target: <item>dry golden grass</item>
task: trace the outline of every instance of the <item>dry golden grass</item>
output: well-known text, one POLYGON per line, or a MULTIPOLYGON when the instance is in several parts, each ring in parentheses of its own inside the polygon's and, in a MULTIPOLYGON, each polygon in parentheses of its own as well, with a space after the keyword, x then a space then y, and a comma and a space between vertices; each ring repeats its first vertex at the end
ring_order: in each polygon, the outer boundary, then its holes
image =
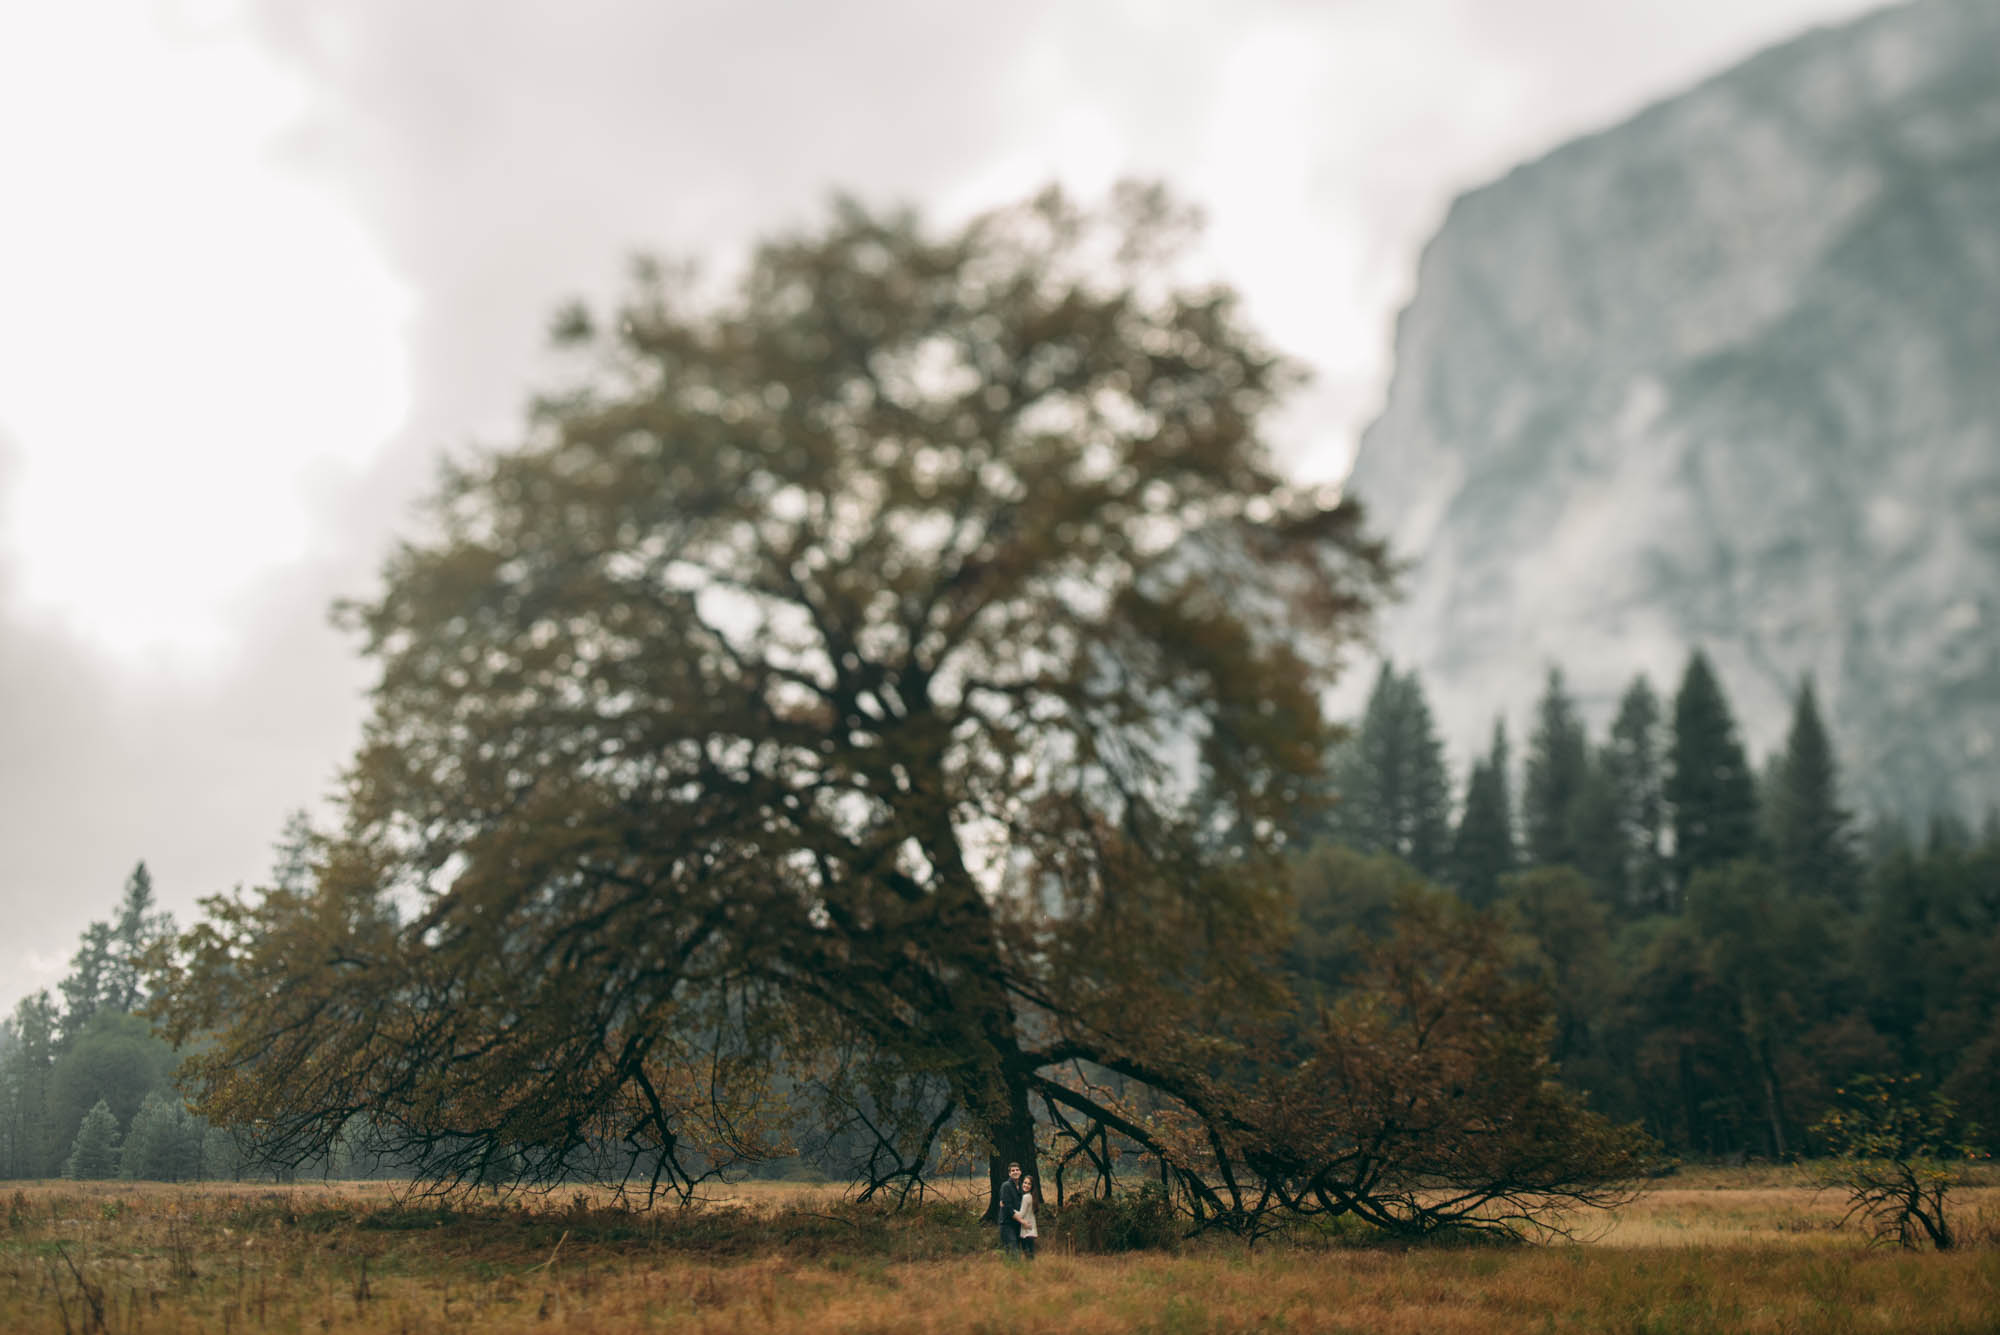
POLYGON ((986 1237, 949 1208, 888 1219, 848 1208, 834 1189, 748 1183, 699 1212, 624 1213, 606 1193, 575 1193, 441 1212, 378 1184, 230 1185, 35 1184, 8 1193, 0 1244, 0 1327, 10 1332, 463 1331, 1052 1331, 1075 1332, 1265 1330, 1502 1335, 1511 1331, 2000 1332, 2000 1249, 1992 1245, 2000 1185, 1967 1190, 1962 1209, 1986 1217, 1984 1243, 1947 1256, 1868 1249, 1854 1233, 1834 1230, 1840 1204, 1780 1175, 1678 1178, 1624 1209, 1591 1243, 1526 1248, 1320 1248, 1202 1244, 1173 1255, 1082 1257, 1054 1248, 1032 1267, 1006 1264, 985 1248, 986 1237))

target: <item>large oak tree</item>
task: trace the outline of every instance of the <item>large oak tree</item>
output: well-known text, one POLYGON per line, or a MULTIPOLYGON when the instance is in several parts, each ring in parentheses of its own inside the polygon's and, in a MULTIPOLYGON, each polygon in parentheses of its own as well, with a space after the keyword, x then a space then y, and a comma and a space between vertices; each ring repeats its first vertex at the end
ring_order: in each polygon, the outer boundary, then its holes
POLYGON ((1227 290, 1174 279, 1188 223, 1158 192, 1128 187, 1091 213, 1053 192, 943 233, 844 203, 822 229, 761 247, 731 296, 705 301, 655 265, 608 315, 574 308, 559 323, 591 369, 538 407, 522 442, 454 468, 435 499, 433 529, 395 554, 379 595, 349 610, 382 674, 338 834, 271 890, 217 900, 162 967, 163 1013, 206 1115, 250 1130, 265 1156, 293 1163, 324 1154, 361 1127, 431 1182, 631 1175, 684 1191, 721 1164, 775 1152, 806 1107, 830 1112, 869 1186, 916 1181, 948 1128, 972 1135, 997 1179, 1009 1158, 1033 1166, 1039 1123, 1110 1186, 1122 1148, 1144 1150, 1196 1219, 1255 1231, 1281 1213, 1342 1212, 1416 1231, 1554 1196, 1574 1202, 1636 1162, 1636 1141, 1593 1121, 1546 1067, 1547 1015, 1476 946, 1491 924, 1416 912, 1397 945, 1358 955, 1350 998, 1311 1013, 1279 969, 1294 909, 1283 855, 1316 791, 1328 738, 1316 701, 1386 582, 1355 506, 1289 485, 1270 463, 1262 423, 1298 373, 1247 331, 1227 290))
POLYGON ((894 1076, 882 1088, 936 1090, 913 1161, 954 1118, 984 1138, 995 1166, 1035 1156, 1032 1098, 1094 1116, 1076 1062, 1170 1085, 1191 1080, 1205 1017, 1251 993, 1280 904, 1269 862, 1315 782, 1327 740, 1316 699, 1383 586, 1384 565, 1351 504, 1289 484, 1271 463, 1264 422, 1299 372, 1249 332, 1228 289, 1175 280, 1189 221, 1155 190, 1125 187, 1095 212, 1052 192, 945 232, 841 202, 821 228, 762 245, 730 296, 702 300, 693 281, 648 264, 616 310, 565 312, 557 330, 591 369, 537 407, 519 444, 454 466, 434 501, 432 529, 394 554, 379 594, 348 609, 380 671, 371 721, 346 789, 346 828, 321 851, 314 884, 217 902, 184 944, 168 1012, 177 1038, 207 1038, 190 1071, 206 1110, 294 1156, 320 1152, 360 1115, 432 1176, 572 1173, 597 1147, 621 1145, 670 1185, 772 1141, 767 1079, 837 1050, 894 1076))

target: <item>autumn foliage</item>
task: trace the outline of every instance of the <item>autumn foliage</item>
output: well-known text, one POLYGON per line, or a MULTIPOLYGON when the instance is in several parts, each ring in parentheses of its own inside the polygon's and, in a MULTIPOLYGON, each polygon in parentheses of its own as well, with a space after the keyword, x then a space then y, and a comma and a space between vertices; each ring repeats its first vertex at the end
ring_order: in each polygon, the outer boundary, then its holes
POLYGON ((792 1148, 814 1111, 839 1120, 865 1188, 916 1189, 956 1136, 987 1161, 1090 1163, 1098 1191, 1132 1168, 1160 1175, 1192 1222, 1257 1230, 1273 1212, 1345 1211, 1398 1230, 1520 1218, 1533 1194, 1580 1201, 1635 1164, 1630 1138, 1597 1125, 1550 1080, 1537 995, 1494 955, 1486 922, 1418 904, 1340 995, 1307 999, 1276 970, 1292 919, 1284 869, 1332 738, 1317 701, 1387 585, 1387 563, 1353 503, 1287 482, 1271 463, 1262 421, 1299 374, 1244 327, 1232 293, 1178 276, 1190 219, 1155 190, 1125 187, 1096 212, 1052 192, 936 236, 911 217, 840 204, 823 230, 764 245, 731 298, 708 303, 657 265, 608 316, 573 309, 559 330, 593 366, 575 387, 544 398, 518 447, 460 463, 442 483, 428 533, 398 549, 378 594, 347 609, 380 673, 365 741, 347 778, 345 827, 318 850, 310 884, 219 900, 160 966, 161 1010, 204 1114, 249 1129, 267 1157, 296 1162, 363 1134, 437 1184, 602 1179, 688 1194, 703 1178, 792 1148))

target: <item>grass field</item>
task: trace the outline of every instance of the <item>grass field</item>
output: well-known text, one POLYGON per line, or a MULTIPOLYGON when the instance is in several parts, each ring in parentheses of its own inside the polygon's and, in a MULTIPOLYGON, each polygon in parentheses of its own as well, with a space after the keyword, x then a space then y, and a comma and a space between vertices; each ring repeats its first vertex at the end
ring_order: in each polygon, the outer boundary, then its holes
POLYGON ((382 1184, 242 1185, 27 1184, 9 1192, 0 1243, 0 1328, 8 1332, 463 1331, 1113 1331, 1596 1332, 2000 1332, 2000 1184, 1963 1190, 1957 1207, 1970 1245, 1945 1255, 1876 1249, 1838 1227, 1840 1201, 1811 1191, 1792 1171, 1685 1171, 1591 1228, 1580 1242, 1530 1248, 1200 1242, 1173 1253, 1102 1257, 1069 1253, 1056 1226, 1034 1266, 1004 1264, 965 1206, 950 1201, 893 1216, 845 1204, 837 1190, 760 1184, 730 1189, 701 1209, 626 1211, 607 1195, 575 1192, 451 1207, 400 1198, 382 1184))

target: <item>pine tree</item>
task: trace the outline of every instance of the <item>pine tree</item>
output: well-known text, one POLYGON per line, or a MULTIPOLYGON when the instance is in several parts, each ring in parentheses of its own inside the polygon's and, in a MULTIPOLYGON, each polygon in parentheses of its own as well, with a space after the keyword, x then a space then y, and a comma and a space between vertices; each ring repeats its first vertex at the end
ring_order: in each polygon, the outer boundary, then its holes
POLYGON ((143 998, 138 960, 154 938, 171 927, 164 916, 151 911, 154 899, 151 876, 143 860, 136 865, 127 882, 117 919, 112 929, 104 992, 104 1003, 108 1008, 129 1012, 135 1011, 143 998))
POLYGON ((1359 722, 1337 748, 1329 764, 1337 800, 1329 821, 1330 832, 1334 841, 1363 852, 1389 852, 1391 837, 1388 813, 1400 804, 1402 775, 1399 755, 1394 749, 1395 731, 1392 725, 1397 678, 1393 663, 1385 661, 1379 669, 1359 722))
POLYGON ((71 1045, 100 1011, 107 1009, 113 969, 113 934, 110 925, 92 921, 84 931, 79 949, 72 958, 70 972, 58 985, 64 1000, 59 1042, 64 1049, 71 1045))
POLYGON ((0 1177, 33 1178, 49 1175, 54 1157, 49 1122, 49 1090, 51 1069, 56 1056, 59 1015, 46 990, 20 1000, 13 1015, 0 1025, 0 1134, 0 1177))
POLYGON ((1698 650, 1692 654, 1675 700, 1672 738, 1664 794, 1672 810, 1673 866, 1677 886, 1683 891, 1693 875, 1704 868, 1721 866, 1755 852, 1757 823, 1754 784, 1729 706, 1705 654, 1698 650))
POLYGON ((63 1168, 63 1176, 75 1180, 96 1180, 112 1178, 117 1175, 119 1164, 119 1135, 117 1122, 107 1103, 100 1099, 84 1117, 63 1168))
POLYGON ((100 1012, 135 1012, 144 998, 139 960, 154 941, 173 932, 172 916, 152 911, 153 897, 152 881, 145 863, 139 862, 128 879, 115 923, 93 922, 86 928, 68 976, 58 984, 65 1000, 62 1024, 62 1044, 66 1049, 100 1012))
POLYGON ((1408 795, 1400 826, 1402 857, 1426 877, 1440 877, 1447 871, 1451 849, 1451 793, 1444 752, 1428 702, 1414 670, 1403 674, 1399 723, 1410 760, 1408 795))
POLYGON ((1575 847, 1572 865, 1603 904, 1625 908, 1628 902, 1625 837, 1620 816, 1620 794, 1615 772, 1615 759, 1609 747, 1598 748, 1590 755, 1584 783, 1573 803, 1571 825, 1575 847))
POLYGON ((1619 862, 1611 873, 1610 887, 1613 902, 1623 908, 1646 913, 1666 907, 1666 869, 1662 847, 1664 804, 1659 742, 1660 710, 1658 699, 1645 675, 1635 677, 1623 696, 1599 763, 1602 776, 1611 791, 1611 804, 1617 815, 1619 862))
POLYGON ((1576 865, 1578 861, 1578 804, 1589 782, 1587 738, 1574 701, 1567 692, 1560 668, 1550 667, 1544 694, 1538 705, 1536 726, 1531 734, 1524 769, 1523 798, 1523 828, 1529 865, 1576 865))
POLYGON ((1509 752, 1504 723, 1496 720, 1490 754, 1475 761, 1468 780, 1465 801, 1453 842, 1451 878, 1461 895, 1473 904, 1484 906, 1499 898, 1501 878, 1516 870, 1517 861, 1508 778, 1509 752))
POLYGON ((1812 682, 1809 677, 1802 682, 1795 700, 1792 724, 1771 797, 1771 831, 1778 867, 1790 891, 1801 896, 1829 898, 1850 909, 1855 906, 1860 884, 1850 817, 1839 803, 1837 763, 1821 719, 1812 682))
POLYGON ((1358 730, 1336 755, 1331 767, 1340 798, 1330 826, 1334 839, 1363 852, 1392 853, 1426 875, 1442 875, 1448 862, 1450 840, 1449 785, 1441 746, 1421 684, 1414 673, 1399 673, 1385 661, 1372 690, 1358 730))
POLYGON ((148 1095, 133 1118, 120 1153, 119 1176, 128 1179, 176 1181, 191 1180, 200 1174, 205 1126, 189 1112, 179 1099, 156 1092, 148 1095))

